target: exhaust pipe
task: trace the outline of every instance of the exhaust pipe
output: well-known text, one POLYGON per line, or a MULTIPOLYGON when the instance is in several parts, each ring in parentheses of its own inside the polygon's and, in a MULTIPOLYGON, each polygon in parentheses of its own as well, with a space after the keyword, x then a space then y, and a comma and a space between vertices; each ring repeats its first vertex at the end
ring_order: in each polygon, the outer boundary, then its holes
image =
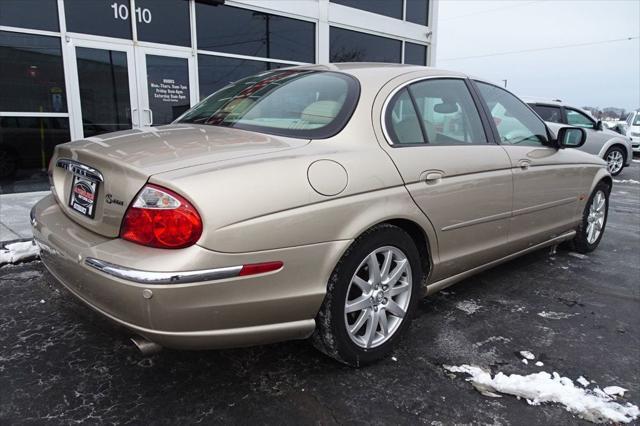
POLYGON ((159 352, 162 350, 162 346, 156 343, 150 341, 143 337, 139 336, 135 336, 131 338, 132 342, 141 353, 144 356, 150 356, 159 352))

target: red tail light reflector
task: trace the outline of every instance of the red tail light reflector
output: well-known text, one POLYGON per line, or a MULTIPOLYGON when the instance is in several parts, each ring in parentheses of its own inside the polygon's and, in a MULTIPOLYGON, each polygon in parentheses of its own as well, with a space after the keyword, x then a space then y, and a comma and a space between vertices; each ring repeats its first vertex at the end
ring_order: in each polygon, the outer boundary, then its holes
POLYGON ((196 209, 183 197, 168 189, 148 183, 139 193, 128 209, 123 220, 120 233, 121 238, 143 245, 157 248, 176 249, 191 246, 200 238, 202 231, 202 221, 196 209))
POLYGON ((279 261, 273 261, 275 262, 270 262, 251 264, 245 264, 242 268, 238 275, 241 276, 245 276, 258 274, 270 272, 278 270, 283 267, 283 262, 279 261))

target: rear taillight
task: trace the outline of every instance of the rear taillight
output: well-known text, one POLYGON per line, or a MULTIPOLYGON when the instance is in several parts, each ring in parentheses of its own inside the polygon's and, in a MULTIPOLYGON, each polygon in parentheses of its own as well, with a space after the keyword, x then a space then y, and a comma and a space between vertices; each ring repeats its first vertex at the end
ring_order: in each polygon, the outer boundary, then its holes
POLYGON ((179 195, 165 188, 147 183, 139 193, 128 209, 123 220, 120 234, 121 238, 143 245, 151 247, 173 249, 182 248, 193 245, 199 238, 202 232, 202 221, 196 209, 185 199, 179 195))

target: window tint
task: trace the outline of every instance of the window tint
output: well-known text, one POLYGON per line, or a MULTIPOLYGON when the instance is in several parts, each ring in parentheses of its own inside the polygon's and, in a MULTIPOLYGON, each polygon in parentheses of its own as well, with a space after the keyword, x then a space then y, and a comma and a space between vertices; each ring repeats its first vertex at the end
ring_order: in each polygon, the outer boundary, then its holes
POLYGON ((65 0, 64 2, 66 23, 68 31, 121 38, 132 39, 131 24, 130 20, 131 18, 130 4, 129 0, 100 0, 96 1, 78 0, 65 0))
POLYGON ((346 6, 379 14, 399 19, 402 19, 403 0, 331 0, 332 3, 340 4, 346 6))
POLYGON ((561 112, 561 108, 557 107, 542 105, 535 105, 530 105, 538 114, 544 121, 558 123, 562 123, 561 112))
POLYGON ((198 57, 198 71, 200 98, 203 99, 211 94, 233 82, 248 76, 283 67, 287 67, 291 65, 233 58, 215 56, 200 54, 198 57))
POLYGON ((490 111, 498 131, 501 142, 507 144, 519 145, 542 146, 547 141, 546 128, 543 121, 530 110, 525 104, 512 94, 500 88, 486 83, 476 82, 480 92, 490 111))
POLYGON ((330 62, 380 62, 401 63, 401 50, 402 44, 400 40, 392 39, 334 27, 330 27, 330 62))
POLYGON ((181 117, 177 122, 182 122, 239 128, 254 131, 303 138, 328 138, 341 130, 351 116, 359 95, 359 86, 356 80, 344 74, 331 72, 287 70, 269 72, 246 78, 222 89, 210 96, 181 117))
POLYGON ((0 87, 0 111, 41 112, 66 112, 67 108, 60 38, 54 37, 0 31, 0 87))
POLYGON ((428 0, 406 0, 406 20, 417 24, 427 26, 428 24, 428 7, 429 3, 428 0))
POLYGON ((305 21, 288 18, 256 11, 227 6, 216 6, 200 3, 196 3, 197 32, 198 48, 204 50, 297 61, 311 63, 315 63, 315 24, 305 21))
POLYGON ((464 81, 457 79, 431 79, 412 84, 409 89, 415 100, 426 134, 427 143, 435 145, 464 144, 482 144, 487 142, 479 114, 464 81))
POLYGON ((422 65, 426 65, 427 47, 423 45, 406 42, 405 45, 405 51, 404 62, 405 64, 422 65))
POLYGON ((0 25, 52 31, 59 31, 58 13, 56 0, 1 0, 0 11, 0 25))
POLYGON ((407 89, 403 89, 395 95, 390 104, 386 118, 386 127, 394 144, 421 144, 425 143, 423 135, 416 111, 407 89))
POLYGON ((167 0, 136 0, 136 9, 135 18, 138 40, 183 46, 191 46, 189 2, 185 1, 167 0), (170 31, 166 30, 170 27, 170 31))
POLYGON ((575 110, 565 108, 566 113, 567 117, 567 124, 578 127, 588 128, 593 129, 595 126, 595 122, 585 115, 575 110))

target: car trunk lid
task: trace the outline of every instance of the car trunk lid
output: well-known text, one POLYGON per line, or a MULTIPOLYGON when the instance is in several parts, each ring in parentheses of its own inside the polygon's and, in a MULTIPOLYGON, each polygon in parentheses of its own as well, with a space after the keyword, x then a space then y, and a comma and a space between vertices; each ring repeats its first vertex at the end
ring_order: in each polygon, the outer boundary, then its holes
MULTIPOLYGON (((222 127, 188 124, 179 124, 147 129, 136 129, 87 138, 57 146, 50 167, 53 193, 66 214, 77 223, 103 236, 118 237, 123 216, 132 200, 152 175, 188 167, 246 157, 253 157, 296 148, 306 145, 308 140, 288 138, 222 127)), ((181 194, 188 199, 189 194, 181 194)))

